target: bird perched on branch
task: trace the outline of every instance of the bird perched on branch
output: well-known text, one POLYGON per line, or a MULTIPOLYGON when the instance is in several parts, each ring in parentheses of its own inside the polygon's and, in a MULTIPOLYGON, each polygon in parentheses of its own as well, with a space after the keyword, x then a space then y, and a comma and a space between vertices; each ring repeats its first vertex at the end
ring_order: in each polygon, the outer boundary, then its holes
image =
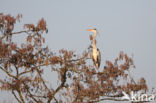
POLYGON ((96 46, 96 42, 97 30, 95 29, 88 29, 88 31, 90 31, 94 33, 94 35, 89 37, 92 37, 90 38, 91 40, 92 45, 91 43, 92 48, 92 52, 91 56, 95 66, 96 66, 97 69, 99 69, 101 61, 101 55, 99 50, 96 46))

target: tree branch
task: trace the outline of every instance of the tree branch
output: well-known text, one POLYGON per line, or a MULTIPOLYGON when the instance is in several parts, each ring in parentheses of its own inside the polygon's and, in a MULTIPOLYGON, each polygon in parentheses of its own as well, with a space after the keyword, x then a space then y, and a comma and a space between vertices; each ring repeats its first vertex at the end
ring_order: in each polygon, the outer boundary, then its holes
POLYGON ((19 103, 21 103, 21 102, 18 98, 13 90, 12 91, 12 92, 14 96, 19 103))
POLYGON ((7 75, 15 79, 18 79, 13 75, 11 74, 6 70, 2 67, 0 65, 0 69, 4 71, 7 75))
POLYGON ((61 75, 62 81, 61 85, 51 94, 48 101, 46 102, 48 103, 52 102, 51 101, 54 97, 57 92, 62 88, 63 88, 66 81, 66 76, 67 70, 66 66, 61 70, 63 71, 64 70, 63 74, 61 75))
POLYGON ((7 36, 14 34, 18 34, 25 33, 29 32, 29 30, 27 31, 22 31, 16 32, 5 34, 4 33, 2 37, 0 37, 0 41, 1 40, 7 36))
POLYGON ((17 91, 19 96, 22 102, 23 103, 25 103, 24 99, 21 93, 20 89, 18 90, 17 91))

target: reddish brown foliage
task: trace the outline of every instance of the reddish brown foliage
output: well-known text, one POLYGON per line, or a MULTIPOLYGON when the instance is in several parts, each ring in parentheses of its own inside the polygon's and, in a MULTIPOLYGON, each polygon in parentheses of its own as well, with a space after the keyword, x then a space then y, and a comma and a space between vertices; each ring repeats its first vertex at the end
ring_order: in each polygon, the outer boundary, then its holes
MULTIPOLYGON (((147 87, 145 79, 141 78, 137 84, 134 80, 130 75, 129 72, 134 66, 133 61, 128 55, 121 52, 117 58, 115 59, 114 63, 110 61, 106 61, 106 64, 102 71, 103 72, 98 72, 92 65, 88 65, 87 63, 89 51, 85 51, 81 56, 78 56, 72 51, 61 49, 57 55, 49 51, 48 47, 44 47, 43 44, 45 40, 42 35, 47 31, 46 23, 43 18, 38 22, 36 26, 33 24, 24 24, 25 30, 17 32, 13 32, 13 28, 16 22, 20 21, 21 15, 19 15, 15 18, 9 15, 0 14, 0 30, 1 34, 0 39, 0 71, 6 74, 6 78, 0 80, 0 86, 1 90, 6 90, 11 91, 14 96, 19 103, 49 103, 53 101, 61 103, 65 102, 82 103, 86 102, 87 103, 91 103, 95 102, 102 101, 101 97, 108 97, 112 100, 116 100, 115 97, 121 97, 121 92, 124 91, 128 93, 131 91, 137 92, 142 90, 147 91, 147 87), (50 87, 49 85, 43 77, 45 69, 49 69, 53 71, 50 72, 56 72, 59 76, 59 83, 56 89, 50 87), (24 42, 18 47, 11 37, 18 34, 25 34, 27 35, 25 44, 24 42), (63 98, 59 97, 58 95, 65 97, 63 98), (9 36, 9 41, 7 40, 9 36)), ((90 41, 92 38, 90 35, 90 41)))

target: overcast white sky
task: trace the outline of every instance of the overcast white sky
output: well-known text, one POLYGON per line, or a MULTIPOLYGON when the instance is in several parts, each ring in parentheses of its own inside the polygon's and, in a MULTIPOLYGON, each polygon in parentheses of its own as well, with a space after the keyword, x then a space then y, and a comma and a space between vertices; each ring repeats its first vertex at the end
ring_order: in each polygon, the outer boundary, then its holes
MULTIPOLYGON (((137 79, 141 77, 145 77, 150 87, 156 87, 156 0, 24 0, 0 0, 0 12, 5 14, 9 13, 15 16, 19 13, 23 13, 23 17, 21 22, 22 24, 27 23, 36 23, 39 19, 43 17, 47 21, 47 25, 49 30, 49 33, 45 35, 47 43, 51 49, 51 50, 56 51, 63 48, 67 48, 69 50, 74 50, 78 55, 87 48, 90 42, 88 36, 89 38, 89 33, 86 29, 95 27, 98 29, 100 36, 96 39, 98 39, 98 47, 102 54, 102 64, 101 68, 105 64, 105 60, 109 60, 113 61, 118 55, 120 51, 124 51, 126 53, 130 55, 134 54, 134 62, 136 65, 136 70, 134 70, 133 75, 137 79)), ((3 95, 0 99, 0 102, 5 99, 9 97, 9 95, 3 94, 0 90, 0 96, 3 95)))

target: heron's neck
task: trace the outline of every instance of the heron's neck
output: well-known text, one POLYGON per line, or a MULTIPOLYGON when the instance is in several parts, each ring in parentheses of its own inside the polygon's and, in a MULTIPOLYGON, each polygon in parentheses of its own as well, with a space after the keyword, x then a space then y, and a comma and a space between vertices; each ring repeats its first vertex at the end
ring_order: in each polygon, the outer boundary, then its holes
POLYGON ((98 47, 96 47, 96 43, 94 39, 92 42, 92 46, 94 50, 95 49, 98 47))
POLYGON ((94 33, 94 37, 93 38, 95 39, 97 35, 97 34, 96 30, 94 33))
POLYGON ((92 41, 92 45, 93 49, 97 49, 96 44, 96 40, 97 32, 95 30, 94 35, 92 41))

